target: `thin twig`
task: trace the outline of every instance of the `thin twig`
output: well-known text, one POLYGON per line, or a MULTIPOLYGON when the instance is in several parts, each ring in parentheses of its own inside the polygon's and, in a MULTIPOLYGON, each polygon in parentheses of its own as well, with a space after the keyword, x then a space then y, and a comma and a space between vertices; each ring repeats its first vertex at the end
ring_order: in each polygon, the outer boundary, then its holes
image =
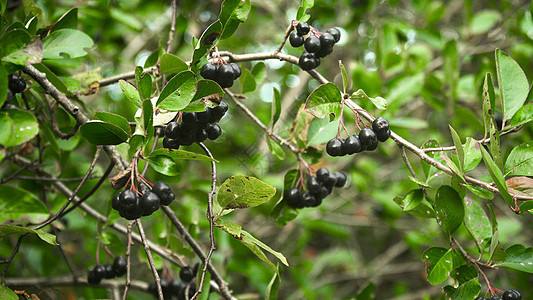
MULTIPOLYGON (((81 181, 84 177, 61 178, 57 178, 54 180, 46 177, 32 176, 25 176, 19 175, 21 176, 17 176, 13 179, 21 180, 36 181, 50 182, 54 181, 67 182, 81 181)), ((91 176, 87 179, 94 179, 98 178, 98 176, 91 176)))
MULTIPOLYGON (((4 178, 0 179, 0 184, 3 184, 8 182, 16 178, 18 174, 19 174, 25 170, 27 169, 28 165, 24 165, 18 169, 12 174, 6 178, 4 178)), ((35 162, 37 161, 33 161, 32 164, 35 162)))
POLYGON ((133 222, 130 222, 127 227, 127 242, 126 257, 127 263, 126 282, 124 286, 123 300, 126 300, 128 289, 131 284, 131 246, 133 245, 132 236, 132 228, 133 222))
POLYGON ((4 269, 1 275, 1 278, 3 282, 5 280, 5 276, 10 266, 19 250, 23 239, 27 234, 28 233, 20 235, 14 248, 11 255, 8 260, 4 269))
POLYGON ((164 300, 159 276, 153 260, 153 258, 148 243, 146 242, 146 238, 142 224, 140 219, 136 219, 135 222, 138 228, 142 243, 148 259, 149 264, 153 274, 157 289, 159 298, 160 300, 164 300))
MULTIPOLYGON (((90 286, 94 287, 94 285, 89 284, 85 276, 80 276, 75 279, 70 276, 50 277, 12 277, 6 278, 6 285, 12 288, 19 287, 39 286, 40 287, 69 286, 90 286)), ((122 279, 105 279, 100 282, 98 286, 103 288, 120 287, 125 286, 125 281, 122 279)), ((146 291, 148 287, 148 283, 142 281, 134 280, 130 283, 130 287, 142 291, 146 291)))
POLYGON ((78 185, 71 196, 69 197, 67 201, 56 214, 53 215, 47 220, 41 224, 33 228, 35 230, 41 229, 56 220, 65 210, 70 204, 72 201, 74 197, 75 197, 86 182, 93 170, 100 155, 102 148, 101 146, 97 146, 95 154, 94 157, 87 171, 82 180, 78 185))
POLYGON ((172 0, 172 16, 170 29, 168 38, 166 52, 169 53, 170 53, 172 46, 172 42, 173 42, 176 25, 177 11, 177 5, 176 0, 172 0))
POLYGON ((211 189, 208 195, 208 201, 207 216, 210 226, 209 237, 210 235, 210 248, 204 261, 202 272, 198 285, 197 290, 194 294, 190 299, 193 300, 202 292, 202 287, 204 282, 208 264, 213 253, 216 248, 214 236, 214 225, 213 202, 213 198, 216 191, 216 183, 217 179, 216 164, 213 156, 209 149, 202 143, 197 144, 203 149, 207 156, 208 156, 212 159, 211 164, 211 189))
MULTIPOLYGON (((407 167, 410 172, 415 179, 419 180, 419 178, 412 166, 408 158, 404 147, 400 145, 397 146, 401 149, 400 150, 404 163, 407 167)), ((428 192, 424 186, 420 184, 418 184, 428 199, 430 198, 430 196, 428 192)))
MULTIPOLYGON (((135 71, 132 71, 105 78, 98 81, 100 87, 102 87, 110 85, 122 80, 134 79, 136 74, 135 75, 135 71)), ((155 71, 159 71, 157 66, 151 66, 153 67, 146 68, 143 70, 143 74, 147 73, 151 73, 155 71)))
POLYGON ((292 22, 287 29, 285 33, 284 38, 283 37, 282 41, 278 47, 275 51, 274 53, 279 53, 282 49, 291 32, 292 32, 294 28, 292 24, 292 22))
POLYGON ((79 129, 80 125, 77 121, 74 127, 70 132, 66 134, 62 132, 59 128, 55 115, 55 108, 52 108, 51 104, 50 103, 49 96, 45 94, 46 101, 45 99, 45 101, 48 107, 50 115, 50 119, 52 126, 51 125, 52 130, 59 138, 64 139, 68 139, 75 135, 79 129))

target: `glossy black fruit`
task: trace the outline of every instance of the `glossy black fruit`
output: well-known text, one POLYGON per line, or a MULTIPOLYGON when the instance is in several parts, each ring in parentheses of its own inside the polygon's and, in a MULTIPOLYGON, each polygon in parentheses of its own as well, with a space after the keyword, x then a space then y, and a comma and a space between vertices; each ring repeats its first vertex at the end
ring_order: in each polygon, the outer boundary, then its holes
POLYGON ((157 287, 155 283, 156 282, 151 282, 148 287, 148 289, 147 289, 149 293, 156 297, 158 297, 158 292, 157 287))
POLYGON ((302 198, 303 206, 306 207, 314 207, 317 201, 315 197, 308 191, 307 191, 303 193, 301 197, 302 198))
POLYGON ((179 280, 175 279, 174 279, 170 282, 169 287, 170 293, 175 296, 178 296, 186 286, 186 284, 179 280))
POLYGON ((171 149, 179 149, 180 144, 178 139, 168 138, 170 137, 166 136, 163 138, 163 142, 162 145, 164 148, 171 149))
POLYGON ((217 69, 216 65, 210 63, 206 63, 202 68, 200 72, 200 75, 206 79, 215 80, 217 76, 217 69))
POLYGON ((475 300, 486 300, 486 298, 482 297, 476 297, 475 300))
POLYGON ((304 37, 300 35, 299 35, 297 31, 292 31, 289 37, 289 41, 291 45, 291 46, 296 48, 302 46, 304 43, 304 37))
POLYGON ((10 74, 8 77, 8 86, 12 93, 14 94, 23 92, 26 87, 26 83, 24 79, 20 77, 16 74, 10 74))
POLYGON ((318 68, 316 67, 320 66, 321 62, 320 58, 315 55, 314 60, 314 64, 315 64, 314 68, 318 68))
POLYGON ((152 192, 158 195, 161 203, 161 205, 168 205, 174 200, 175 196, 171 188, 167 183, 162 181, 155 182, 152 188, 152 192))
POLYGON ((391 130, 389 129, 390 130, 386 130, 388 131, 382 134, 377 134, 377 138, 379 142, 385 142, 391 135, 391 130))
POLYGON ((204 111, 196 112, 197 122, 201 123, 205 123, 209 122, 210 117, 211 113, 211 110, 207 108, 206 107, 204 111))
POLYGON ((297 189, 299 188, 290 188, 284 192, 284 198, 288 205, 294 208, 298 208, 300 206, 301 200, 301 195, 299 190, 297 189))
POLYGON ((165 136, 169 137, 170 138, 175 139, 179 138, 179 124, 176 122, 172 122, 168 123, 165 129, 165 136))
POLYGON ((101 279, 103 279, 104 278, 106 274, 106 270, 104 265, 98 264, 93 268, 92 272, 93 272, 95 277, 101 279))
MULTIPOLYGON (((162 292, 165 299, 169 299, 172 297, 170 289, 170 283, 166 280, 165 279, 161 279, 160 282, 162 292)), ((157 288, 156 290, 156 295, 157 293, 157 288)))
POLYGON ((210 118, 208 122, 211 123, 215 123, 219 121, 225 114, 228 110, 228 106, 226 102, 225 101, 221 101, 218 106, 211 108, 211 113, 210 118))
POLYGON ((502 299, 505 300, 521 300, 522 298, 522 297, 521 293, 516 290, 506 290, 502 295, 502 299))
POLYGON ((382 117, 377 117, 372 123, 372 128, 376 134, 376 135, 385 134, 389 129, 389 124, 388 120, 382 117))
POLYGON ((182 281, 187 283, 192 281, 194 278, 194 272, 192 268, 187 266, 186 266, 180 269, 179 276, 182 281))
POLYGON ((333 47, 335 43, 335 39, 334 38, 330 33, 326 32, 322 34, 321 33, 320 39, 319 37, 320 41, 321 47, 328 48, 329 48, 333 47))
POLYGON ((196 112, 182 112, 182 118, 183 122, 189 123, 193 123, 197 122, 197 117, 196 112))
POLYGON ((138 200, 138 195, 132 190, 125 190, 120 193, 120 198, 119 196, 120 203, 123 208, 128 208, 133 206, 137 204, 138 200))
POLYGON ((123 209, 123 205, 122 207, 120 200, 120 194, 122 193, 117 193, 112 199, 112 207, 113 209, 118 211, 123 209))
POLYGON ((299 60, 299 63, 298 63, 302 70, 307 71, 312 69, 315 68, 316 64, 315 56, 313 54, 306 52, 305 52, 300 56, 299 60))
POLYGON ((319 192, 322 186, 321 182, 319 182, 317 178, 313 176, 310 176, 307 181, 307 183, 306 185, 309 192, 314 193, 312 194, 319 192))
POLYGON ((110 279, 111 279, 115 277, 112 267, 112 265, 110 264, 108 264, 104 266, 105 268, 105 277, 103 278, 110 279))
POLYGON ((347 153, 343 152, 343 141, 340 139, 334 138, 336 139, 332 139, 327 143, 326 148, 326 152, 331 156, 341 156, 346 154, 347 153))
POLYGON ((296 25, 296 29, 299 35, 303 36, 309 33, 310 29, 310 26, 305 22, 300 22, 296 25))
POLYGON ((321 184, 320 190, 317 192, 313 193, 313 195, 317 200, 321 200, 325 198, 329 195, 330 192, 329 192, 328 188, 322 185, 321 184))
POLYGON ((502 300, 502 298, 500 296, 496 295, 494 296, 493 296, 487 299, 490 300, 502 300))
POLYGON ((93 284, 95 285, 100 283, 102 278, 98 278, 94 273, 95 272, 89 271, 87 278, 87 280, 89 284, 93 284))
MULTIPOLYGON (((144 212, 141 206, 141 198, 137 196, 135 204, 130 206, 125 207, 121 215, 122 216, 128 220, 134 220, 139 218, 144 215, 143 214, 144 212)), ((119 214, 121 213, 120 211, 119 214)))
POLYGON ((330 28, 325 32, 331 34, 333 37, 336 44, 340 39, 341 35, 341 34, 339 29, 335 28, 330 28))
POLYGON ((306 51, 310 53, 314 53, 319 51, 321 47, 320 39, 318 37, 314 36, 310 36, 305 40, 304 44, 306 51))
POLYGON ((359 133, 359 138, 363 147, 365 148, 365 150, 371 151, 376 149, 378 144, 378 142, 377 137, 374 131, 370 128, 363 128, 359 133))
POLYGON ((358 136, 357 135, 353 135, 348 137, 344 140, 343 147, 343 149, 344 153, 348 154, 352 154, 361 152, 361 143, 358 136))
POLYGON ((342 187, 346 184, 347 178, 347 176, 343 173, 338 171, 333 173, 334 174, 336 178, 335 187, 342 187))
POLYGON ((217 82, 222 85, 222 83, 226 82, 230 82, 233 83, 233 81, 235 74, 233 67, 229 64, 225 64, 220 66, 219 66, 217 74, 217 82))
POLYGON ((206 128, 207 136, 210 140, 215 140, 222 135, 222 131, 221 127, 217 124, 208 124, 206 128))
POLYGON ((234 80, 239 78, 242 74, 242 71, 239 65, 235 63, 230 63, 229 65, 233 68, 234 80))
POLYGON ((332 53, 333 51, 333 47, 321 47, 319 51, 314 54, 318 56, 319 57, 324 57, 332 53))
POLYGON ((198 143, 205 141, 208 137, 206 130, 207 129, 199 128, 198 128, 195 134, 195 142, 199 142, 198 143))
POLYGON ((328 180, 330 172, 325 168, 319 168, 316 173, 316 177, 323 183, 324 183, 328 180))
POLYGON ((143 215, 146 216, 150 215, 154 212, 158 210, 160 206, 160 200, 156 193, 149 191, 145 193, 144 193, 141 199, 141 207, 143 211, 143 215))
POLYGON ((125 275, 127 271, 127 263, 126 259, 120 256, 116 256, 114 260, 112 266, 113 271, 116 277, 119 277, 125 275))
POLYGON ((192 133, 184 134, 181 135, 179 141, 180 145, 187 146, 188 146, 192 145, 195 141, 195 134, 196 128, 192 133))
POLYGON ((324 185, 330 190, 336 185, 337 179, 337 175, 336 177, 335 173, 329 173, 329 174, 325 181, 324 180, 324 185))

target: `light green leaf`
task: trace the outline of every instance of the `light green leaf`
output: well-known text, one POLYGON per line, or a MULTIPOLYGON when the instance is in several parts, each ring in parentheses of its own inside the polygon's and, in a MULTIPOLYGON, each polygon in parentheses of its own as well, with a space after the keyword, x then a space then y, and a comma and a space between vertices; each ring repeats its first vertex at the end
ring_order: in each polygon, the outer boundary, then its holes
POLYGON ((280 260, 284 265, 289 266, 287 260, 283 254, 274 250, 267 245, 262 242, 249 233, 243 230, 242 231, 243 241, 247 243, 252 243, 272 254, 280 260))
POLYGON ((161 72, 165 74, 175 74, 179 73, 188 69, 188 65, 180 58, 179 57, 169 53, 166 53, 162 55, 160 64, 161 72))
POLYGON ((456 131, 455 131, 451 125, 449 125, 450 130, 454 144, 456 148, 457 157, 459 162, 459 169, 461 172, 462 175, 464 171, 464 164, 465 156, 463 146, 460 138, 456 131))
POLYGON ((218 20, 210 25, 202 34, 193 53, 192 61, 191 66, 198 63, 200 59, 204 56, 214 43, 219 37, 222 31, 222 23, 218 20))
POLYGON ((337 134, 338 127, 339 123, 336 121, 330 122, 328 118, 319 119, 321 118, 316 118, 311 121, 308 131, 306 147, 309 147, 315 145, 324 143, 328 141, 337 134))
POLYGON ((225 39, 233 35, 237 28, 239 24, 245 22, 251 9, 251 5, 249 0, 225 0, 221 6, 221 10, 219 15, 219 19, 223 27, 221 39, 225 39))
POLYGON ((246 69, 244 69, 243 68, 241 78, 240 76, 241 92, 242 94, 255 91, 256 87, 256 84, 255 79, 250 71, 246 69))
POLYGON ((359 89, 359 90, 352 94, 350 98, 356 101, 362 100, 363 101, 370 101, 379 109, 387 109, 387 100, 381 97, 372 98, 367 96, 365 92, 361 89, 359 89))
POLYGON ((470 30, 472 34, 476 35, 481 34, 486 32, 494 26, 500 19, 500 14, 498 11, 490 10, 483 10, 483 11, 476 13, 473 17, 470 23, 470 30))
POLYGON ((10 219, 15 220, 24 216, 38 214, 40 215, 48 213, 44 204, 33 194, 26 190, 6 185, 0 185, 0 211, 3 211, 0 215, 0 221, 3 222, 10 219))
POLYGON ((513 148, 507 159, 505 163, 505 172, 506 176, 517 175, 532 176, 533 168, 533 140, 528 142, 520 145, 513 148))
POLYGON ((36 234, 44 241, 51 245, 58 245, 56 241, 56 237, 53 235, 42 230, 42 229, 38 230, 34 230, 29 228, 13 225, 8 224, 4 225, 0 225, 0 240, 9 235, 16 234, 20 235, 21 234, 29 233, 36 234))
POLYGON ((122 90, 123 91, 126 98, 127 99, 135 105, 140 108, 141 98, 139 93, 135 87, 126 81, 124 80, 119 80, 119 85, 122 90))
POLYGON ((131 134, 131 128, 127 119, 126 119, 120 115, 112 113, 106 112, 96 112, 93 117, 93 120, 99 120, 118 126, 130 136, 131 134))
POLYGON ((195 95, 196 91, 196 80, 193 72, 189 71, 183 71, 172 78, 167 84, 161 93, 157 101, 156 106, 157 108, 164 109, 172 111, 178 111, 184 108, 188 105, 195 95))
POLYGON ((504 119, 511 119, 514 115, 523 105, 527 97, 529 90, 529 84, 525 74, 517 62, 504 52, 498 49, 495 52, 497 66, 498 82, 500 89, 501 96, 503 100, 503 109, 504 119))
POLYGON ((43 48, 41 40, 37 39, 35 42, 19 50, 8 55, 1 60, 17 65, 25 66, 23 65, 27 64, 33 64, 40 63, 43 58, 43 48))
POLYGON ((483 87, 482 97, 483 101, 483 110, 484 130, 485 128, 484 134, 484 138, 488 135, 491 127, 491 123, 493 119, 493 116, 495 112, 495 94, 491 74, 487 72, 485 76, 483 87))
MULTIPOLYGON (((152 84, 153 80, 151 75, 147 73, 148 74, 142 74, 144 70, 141 66, 137 66, 135 70, 135 76, 139 92, 138 92, 142 100, 151 98, 152 90, 152 84)), ((135 95, 133 95, 133 99, 135 99, 135 95)))
POLYGON ((412 190, 408 192, 402 197, 397 197, 393 200, 399 204, 401 208, 405 211, 408 211, 413 209, 417 207, 424 199, 424 194, 422 190, 420 189, 415 189, 417 190, 412 190))
POLYGON ((0 143, 7 147, 10 147, 22 144, 30 140, 39 133, 39 126, 35 116, 29 112, 21 110, 8 109, 3 112, 0 112, 0 128, 2 131, 0 134, 0 143))
POLYGON ((134 30, 139 31, 143 29, 143 24, 136 16, 125 11, 120 9, 111 7, 109 11, 109 13, 112 19, 129 27, 134 30))
POLYGON ((281 279, 280 276, 281 270, 278 263, 276 266, 277 271, 273 276, 267 287, 267 290, 265 295, 265 299, 268 300, 277 300, 278 298, 278 291, 281 279))
POLYGON ((340 115, 341 107, 340 101, 341 103, 342 98, 340 90, 332 83, 328 83, 320 86, 313 91, 309 96, 306 101, 305 110, 314 116, 319 118, 323 118, 333 113, 333 117, 340 115))
POLYGON ((481 286, 477 279, 472 280, 467 282, 456 287, 450 286, 446 286, 443 288, 447 298, 446 299, 456 300, 465 299, 474 299, 474 297, 478 295, 481 290, 481 286))
POLYGON ((301 22, 305 22, 309 20, 310 19, 310 15, 305 13, 307 12, 306 11, 314 6, 314 0, 302 0, 302 3, 297 12, 296 19, 297 20, 301 22))
MULTIPOLYGON (((12 291, 12 290, 7 287, 3 285, 0 285, 0 298, 6 300, 19 300, 19 296, 12 291)), ((6 2, 2 2, 4 6, 7 2, 6 0, 6 2)))
POLYGON ((515 244, 506 249, 505 252, 507 255, 505 261, 495 263, 494 265, 498 266, 502 266, 525 272, 529 273, 533 273, 533 248, 527 248, 519 244, 515 244))
POLYGON ((263 62, 256 62, 252 68, 251 72, 255 79, 257 84, 261 84, 265 78, 266 76, 266 72, 265 63, 263 62))
POLYGON ((86 48, 91 48, 94 44, 91 38, 86 34, 80 31, 72 29, 61 29, 53 32, 43 39, 43 58, 48 59, 62 59, 66 53, 71 58, 81 57, 87 55, 86 48))
POLYGON ((497 167, 489 153, 483 148, 485 147, 480 147, 484 163, 485 163, 494 182, 500 193, 504 199, 510 206, 514 206, 514 201, 512 197, 509 193, 501 170, 497 167))
POLYGON ((464 146, 464 173, 468 172, 472 170, 481 162, 482 158, 481 152, 479 148, 479 144, 472 138, 467 136, 466 141, 466 142, 464 146))
POLYGON ((477 244, 481 245, 491 239, 492 235, 492 230, 490 221, 484 211, 479 204, 475 200, 466 198, 467 199, 465 207, 465 219, 464 217, 465 225, 469 232, 474 238, 477 244))
POLYGON ((238 175, 228 178, 220 187, 217 194, 217 200, 221 207, 225 209, 230 209, 254 207, 262 204, 268 201, 275 195, 276 189, 256 178, 242 175, 238 175))
POLYGON ((277 88, 273 88, 273 95, 274 95, 272 103, 271 112, 270 128, 273 129, 281 114, 281 96, 279 91, 277 88))
POLYGON ((427 281, 432 285, 436 285, 441 283, 448 279, 450 273, 453 269, 453 258, 452 249, 447 250, 443 248, 435 247, 431 247, 425 251, 422 255, 422 261, 426 262, 427 281))
POLYGON ((267 139, 268 147, 270 152, 279 160, 284 160, 286 157, 286 155, 281 146, 276 142, 270 139, 267 139))
POLYGON ((346 93, 347 83, 348 82, 347 73, 345 68, 340 59, 339 62, 339 67, 341 71, 343 86, 343 93, 346 93))
POLYGON ((163 155, 175 160, 191 160, 210 161, 208 162, 212 161, 219 162, 216 160, 214 160, 207 156, 200 154, 183 150, 172 150, 172 151, 165 149, 159 149, 154 151, 153 151, 148 158, 152 158, 154 157, 163 155))
MULTIPOLYGON (((222 88, 214 81, 210 80, 199 80, 197 83, 197 90, 195 95, 191 101, 194 101, 199 100, 205 97, 209 98, 213 97, 215 99, 222 99, 224 92, 222 88)), ((206 107, 204 106, 205 107, 200 110, 202 110, 206 107)))

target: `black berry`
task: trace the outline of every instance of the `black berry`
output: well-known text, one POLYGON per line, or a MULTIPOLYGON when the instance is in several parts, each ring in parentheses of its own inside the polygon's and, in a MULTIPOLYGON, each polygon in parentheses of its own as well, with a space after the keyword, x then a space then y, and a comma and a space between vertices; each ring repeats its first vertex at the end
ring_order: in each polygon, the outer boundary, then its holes
POLYGON ((321 200, 325 198, 329 195, 330 192, 329 192, 328 188, 322 185, 321 184, 319 192, 313 193, 313 195, 316 199, 317 200, 321 200))
POLYGON ((389 129, 389 124, 388 120, 382 117, 377 117, 372 123, 372 128, 376 134, 376 135, 385 134, 389 129))
POLYGON ((235 63, 230 63, 229 65, 233 68, 234 80, 239 78, 241 76, 242 72, 242 71, 239 65, 235 63))
POLYGON ((493 296, 487 299, 490 300, 502 300, 502 298, 500 296, 496 295, 494 296, 493 296))
POLYGON ((197 122, 201 123, 205 123, 209 122, 210 117, 211 113, 211 109, 205 108, 205 110, 196 113, 197 121, 197 122))
POLYGON ((226 87, 231 87, 233 84, 234 77, 235 75, 233 67, 228 64, 224 64, 224 65, 219 66, 216 80, 223 88, 226 87))
POLYGON ((104 278, 106 274, 106 270, 104 266, 100 264, 98 264, 93 268, 92 272, 93 272, 95 277, 100 279, 100 280, 104 278))
POLYGON ((316 177, 312 176, 310 176, 307 181, 307 185, 306 185, 310 193, 315 193, 319 192, 322 186, 321 184, 316 177))
POLYGON ((386 131, 388 132, 377 134, 377 138, 379 142, 385 142, 391 135, 391 131, 390 129, 388 130, 386 131))
POLYGON ((304 43, 304 37, 300 35, 299 35, 297 31, 292 31, 289 37, 289 41, 291 45, 291 46, 296 48, 302 46, 304 43))
POLYGON ((298 65, 303 69, 301 70, 307 71, 312 69, 315 68, 316 64, 315 57, 313 54, 306 52, 305 52, 300 56, 298 65))
POLYGON ((299 35, 303 36, 309 33, 310 29, 310 26, 305 22, 299 22, 296 27, 296 29, 299 35))
POLYGON ((306 207, 314 207, 317 201, 315 197, 308 191, 307 191, 303 193, 301 197, 302 198, 303 206, 306 207))
POLYGON ((486 300, 486 298, 482 297, 476 297, 475 300, 486 300))
POLYGON ((170 293, 175 296, 177 296, 186 288, 186 284, 179 280, 175 279, 174 279, 170 282, 169 287, 170 293))
POLYGON ((117 193, 112 199, 112 207, 113 209, 118 211, 123 209, 123 207, 120 201, 120 194, 122 193, 117 193))
POLYGON ((299 190, 297 189, 299 188, 291 188, 287 190, 286 190, 284 194, 284 199, 290 207, 297 208, 300 206, 301 200, 301 195, 299 190))
POLYGON ((183 122, 189 123, 193 123, 197 122, 198 119, 197 118, 196 112, 182 112, 182 118, 183 122))
POLYGON ((16 74, 10 74, 8 77, 8 86, 12 93, 14 94, 23 92, 26 87, 26 83, 24 79, 20 77, 16 74))
POLYGON ((333 36, 335 43, 336 43, 340 40, 341 34, 339 30, 340 29, 335 28, 331 28, 327 30, 326 33, 328 33, 333 36))
POLYGON ((310 36, 305 40, 304 45, 307 52, 314 53, 320 50, 321 45, 320 40, 318 37, 314 36, 310 36))
POLYGON ((345 184, 347 180, 347 176, 344 173, 340 172, 335 172, 333 173, 336 178, 336 181, 334 185, 336 187, 343 187, 345 184))
POLYGON ((195 134, 195 142, 201 142, 205 141, 208 137, 206 130, 207 129, 199 128, 198 128, 195 134))
MULTIPOLYGON (((171 294, 170 288, 170 284, 167 280, 163 279, 161 279, 160 282, 161 289, 164 297, 166 299, 170 299, 172 295, 171 294)), ((156 295, 157 293, 157 287, 156 289, 156 295)))
POLYGON ((110 279, 111 279, 115 277, 112 267, 112 265, 108 264, 104 266, 105 268, 105 277, 103 278, 110 279))
POLYGON ((222 131, 221 127, 217 124, 208 124, 206 128, 207 136, 210 140, 215 140, 222 135, 222 131))
POLYGON ((522 298, 522 297, 521 293, 516 290, 506 290, 502 295, 502 299, 505 300, 521 300, 522 298))
POLYGON ((321 47, 326 48, 330 48, 334 46, 335 42, 335 40, 333 36, 329 33, 325 32, 326 33, 321 34, 320 39, 319 37, 320 41, 321 47))
POLYGON ((161 203, 161 205, 168 205, 174 200, 175 196, 171 188, 167 183, 162 181, 155 182, 152 188, 152 192, 158 195, 161 203))
POLYGON ((114 260, 112 266, 113 271, 116 277, 119 277, 125 275, 127 271, 127 263, 126 259, 120 256, 116 256, 114 260))
POLYGON ((362 148, 361 147, 361 143, 358 136, 357 135, 353 135, 346 138, 343 144, 343 152, 347 154, 352 154, 361 152, 362 148))
POLYGON ((377 137, 374 131, 370 128, 363 128, 359 133, 359 138, 364 149, 370 151, 374 150, 377 148, 378 142, 377 137))
POLYGON ((179 140, 171 138, 170 138, 167 136, 166 135, 163 139, 163 141, 162 145, 164 148, 171 149, 179 149, 179 140))
POLYGON ((187 266, 186 266, 180 269, 179 276, 182 281, 187 283, 191 281, 194 277, 194 272, 192 268, 187 266))
POLYGON ((327 143, 326 148, 327 153, 331 156, 341 156, 345 154, 343 151, 343 141, 340 139, 335 139, 332 139, 327 143))
POLYGON ((206 79, 215 80, 217 76, 217 69, 216 65, 210 63, 206 63, 202 68, 200 72, 200 75, 206 79))
POLYGON ((143 211, 143 215, 146 216, 150 215, 154 212, 158 210, 160 206, 160 199, 157 194, 154 193, 150 191, 149 191, 145 193, 144 193, 141 199, 141 207, 143 211))
POLYGON ((179 124, 176 122, 171 122, 166 126, 165 131, 165 136, 169 137, 170 138, 175 139, 179 138, 179 124))
POLYGON ((98 278, 94 273, 95 272, 90 271, 88 274, 87 279, 88 283, 94 285, 99 284, 102 278, 98 278))
POLYGON ((316 173, 316 177, 323 183, 325 183, 329 177, 329 171, 325 168, 319 168, 316 173))
POLYGON ((126 208, 134 206, 137 202, 138 198, 138 195, 132 190, 125 190, 121 192, 119 197, 120 203, 123 208, 126 208))
POLYGON ((315 53, 318 57, 324 57, 332 53, 333 51, 333 47, 321 47, 319 51, 315 53))
POLYGON ((209 122, 210 123, 215 123, 219 121, 225 114, 228 110, 228 106, 226 102, 225 101, 221 101, 218 106, 214 107, 210 109, 211 111, 209 122))

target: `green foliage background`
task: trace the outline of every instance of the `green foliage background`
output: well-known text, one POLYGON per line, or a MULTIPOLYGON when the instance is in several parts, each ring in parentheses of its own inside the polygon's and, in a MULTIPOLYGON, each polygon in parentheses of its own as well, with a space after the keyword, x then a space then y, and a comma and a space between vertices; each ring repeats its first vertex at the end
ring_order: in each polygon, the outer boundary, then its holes
MULTIPOLYGON (((288 151, 272 156, 265 133, 229 100, 230 110, 221 122, 223 137, 207 144, 217 161, 219 185, 233 175, 241 174, 256 177, 277 188, 273 199, 260 206, 233 212, 222 219, 237 223, 264 243, 285 255, 290 267, 282 267, 278 299, 370 299, 372 294, 377 299, 442 299, 442 286, 455 284, 451 278, 434 287, 428 283, 421 254, 430 247, 450 248, 449 242, 433 218, 420 218, 404 212, 393 200, 420 186, 412 181, 396 144, 391 140, 381 144, 376 151, 338 158, 323 156, 324 143, 336 133, 330 130, 313 146, 315 153, 307 156, 316 166, 349 173, 349 186, 337 190, 318 208, 301 210, 297 218, 283 227, 276 225, 270 214, 282 194, 285 173, 298 166, 294 156, 288 151)), ((529 79, 533 78, 533 19, 528 1, 476 1, 364 0, 338 1, 316 0, 308 11, 310 24, 319 29, 342 28, 342 39, 317 70, 338 87, 343 87, 337 60, 342 61, 348 72, 348 91, 364 90, 369 97, 382 97, 388 100, 387 110, 377 110, 370 101, 357 101, 360 106, 376 116, 383 116, 390 120, 392 130, 419 147, 428 140, 437 140, 442 146, 454 145, 449 126, 455 129, 464 142, 466 137, 484 138, 482 91, 486 72, 490 72, 496 83, 495 49, 502 49, 518 63, 529 79)), ((86 56, 45 61, 46 66, 60 78, 71 91, 78 90, 79 81, 72 80, 72 75, 95 71, 80 77, 82 82, 132 71, 161 46, 166 46, 170 21, 170 1, 25 1, 23 6, 5 11, 2 17, 1 31, 15 22, 27 23, 32 15, 38 15, 38 28, 52 24, 73 7, 77 7, 77 28, 95 41, 86 56)), ((257 87, 242 100, 264 124, 270 123, 273 88, 280 90, 282 113, 275 130, 287 138, 298 109, 319 83, 293 64, 268 59, 264 79, 256 76, 257 87)), ((276 50, 301 3, 297 1, 251 1, 252 7, 247 20, 241 24, 233 35, 218 44, 219 50, 241 54, 276 50)), ((172 184, 178 196, 172 208, 202 245, 209 244, 206 198, 210 188, 210 164, 201 161, 179 160, 176 166, 180 172, 175 176, 165 176, 150 169, 146 177, 153 181, 164 180, 172 184)), ((220 230, 215 230, 217 249, 212 258, 238 299, 262 299, 275 272, 232 237, 220 230)), ((125 238, 79 211, 74 211, 61 222, 57 236, 80 275, 93 266, 99 239, 117 255, 125 252, 125 238)), ((63 140, 41 133, 40 139, 29 142, 35 150, 28 158, 37 160, 41 155, 45 170, 64 178, 84 176, 96 148, 78 134, 73 139, 63 140), (37 152, 39 142, 47 145, 42 153, 37 152)), ((193 42, 218 17, 220 1, 185 1, 178 1, 178 16, 172 53, 187 62, 192 56, 193 42)), ((66 275, 70 273, 57 248, 43 242, 36 236, 28 236, 5 278, 66 275)), ((499 240, 504 249, 514 244, 533 246, 532 216, 527 212, 515 215, 499 195, 488 201, 469 192, 467 197, 487 211, 487 204, 491 202, 498 220, 499 240)), ((133 121, 137 107, 128 102, 117 83, 88 96, 79 96, 78 104, 91 116, 98 111, 113 112, 133 121)), ((184 255, 193 265, 197 260, 188 246, 173 233, 171 225, 159 212, 142 220, 152 240, 184 255)), ((501 289, 515 288, 521 291, 525 299, 532 299, 533 275, 501 267, 487 272, 492 284, 501 289)), ((24 189, 45 202, 47 209, 57 211, 66 199, 45 182, 14 180, 8 185, 24 189)), ((109 297, 105 289, 90 287, 67 287, 49 290, 29 286, 29 290, 44 299, 72 293, 85 299, 109 297)), ((116 222, 124 222, 110 206, 110 199, 116 193, 107 182, 87 202, 116 222)), ((526 123, 519 131, 501 137, 501 155, 505 159, 514 147, 533 140, 533 128, 526 123)), ((137 243, 133 248, 133 278, 148 282, 152 280, 142 247, 137 243)), ((27 95, 28 106, 37 114, 48 114, 40 87, 26 76, 32 89, 27 95)), ((0 240, 0 258, 5 259, 11 254, 17 235, 9 235, 0 240)), ((459 187, 458 179, 441 173, 427 182, 435 188, 443 184, 459 187)), ((465 241, 463 246, 475 253, 476 248, 464 225, 453 235, 465 241)), ((67 133, 75 121, 59 108, 56 117, 67 133)), ((5 160, 0 167, 0 177, 7 178, 20 167, 5 160)), ((491 183, 491 176, 483 165, 469 174, 491 183)), ((151 299, 146 292, 132 289, 130 299, 151 299)), ((351 133, 355 131, 353 114, 346 112, 345 121, 351 133)), ((102 157, 94 170, 100 176, 109 162, 102 157)), ((178 269, 155 256, 157 266, 169 268, 177 275, 178 269)), ((417 157, 409 155, 417 174, 424 170, 417 157)), ((258 68, 257 62, 239 63, 243 71, 258 68)), ((283 51, 298 57, 302 51, 286 45, 283 51)), ((8 206, 15 201, 7 191, 0 198, 8 206)), ((98 179, 91 179, 79 193, 85 195, 98 179)), ((19 151, 19 147, 1 149, 3 155, 19 151)), ((38 118, 41 129, 50 131, 45 119, 38 118)), ((128 154, 127 143, 117 147, 126 158, 128 154)), ((14 105, 25 107, 24 100, 18 95, 14 105)), ((237 84, 229 90, 240 93, 242 86, 237 84)), ((186 150, 203 153, 197 145, 186 150)), ((100 250, 100 259, 107 262, 105 252, 100 250)), ((74 190, 77 183, 66 182, 74 190)), ((26 170, 19 175, 33 175, 26 170)), ((0 218, 4 225, 9 218, 0 218)), ((482 282, 482 294, 487 286, 482 282)))

